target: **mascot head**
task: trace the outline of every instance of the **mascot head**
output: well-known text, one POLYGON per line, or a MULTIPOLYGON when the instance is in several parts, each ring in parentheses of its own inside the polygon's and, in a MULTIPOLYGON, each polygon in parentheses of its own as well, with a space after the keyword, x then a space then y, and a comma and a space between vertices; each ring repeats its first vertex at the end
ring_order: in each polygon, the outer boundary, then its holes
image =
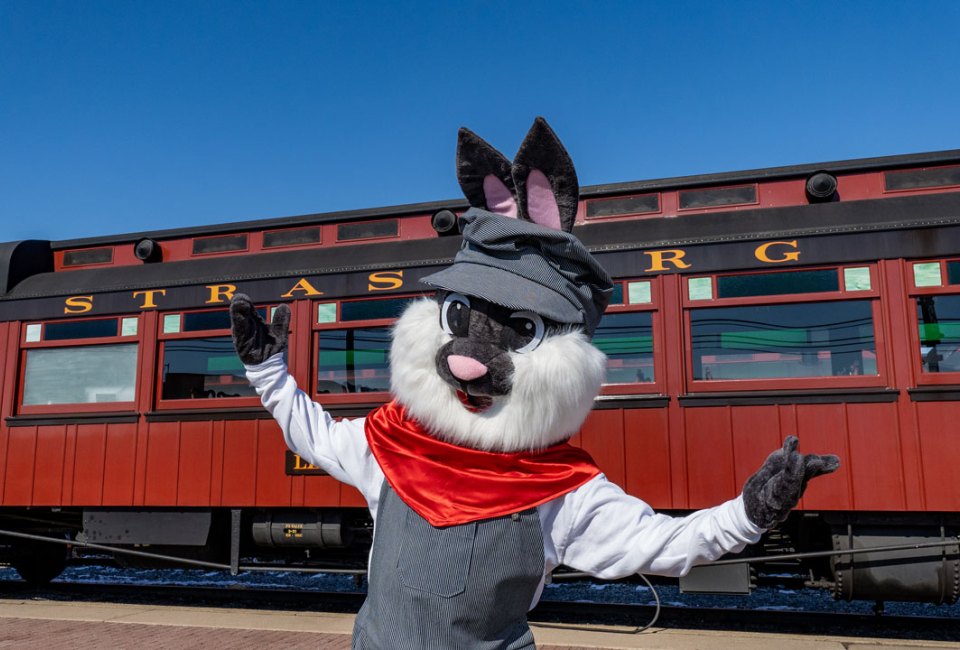
POLYGON ((571 159, 544 119, 537 118, 512 162, 474 133, 460 129, 457 152, 458 181, 472 207, 459 220, 464 243, 451 266, 422 280, 437 289, 436 298, 414 302, 396 323, 391 351, 392 390, 399 403, 433 435, 451 443, 479 449, 504 452, 541 449, 565 440, 577 431, 588 414, 605 375, 605 356, 588 342, 613 292, 611 279, 572 232, 580 189, 571 159))

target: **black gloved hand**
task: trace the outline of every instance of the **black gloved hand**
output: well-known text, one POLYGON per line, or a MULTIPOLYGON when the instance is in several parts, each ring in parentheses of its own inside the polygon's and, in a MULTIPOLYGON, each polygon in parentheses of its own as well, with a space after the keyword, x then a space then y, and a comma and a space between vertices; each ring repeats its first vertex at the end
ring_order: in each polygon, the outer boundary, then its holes
POLYGON ((286 350, 291 313, 289 307, 284 304, 277 306, 274 312, 271 324, 267 325, 247 295, 236 293, 231 301, 230 310, 233 340, 238 356, 245 365, 256 365, 265 361, 270 357, 286 350))
POLYGON ((835 471, 840 465, 839 457, 832 455, 801 454, 797 450, 799 439, 794 436, 788 436, 784 442, 783 448, 771 453, 759 471, 747 480, 743 489, 743 498, 747 515, 754 524, 763 528, 770 528, 785 520, 790 510, 795 507, 806 488, 808 481, 817 476, 835 471))

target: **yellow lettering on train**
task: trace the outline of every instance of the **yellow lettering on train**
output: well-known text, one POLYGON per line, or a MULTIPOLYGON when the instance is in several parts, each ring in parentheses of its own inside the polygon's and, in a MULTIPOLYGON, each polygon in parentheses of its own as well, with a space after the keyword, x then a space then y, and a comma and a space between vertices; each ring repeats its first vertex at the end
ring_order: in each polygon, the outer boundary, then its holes
POLYGON ((65 301, 64 314, 76 314, 85 313, 91 311, 93 307, 93 295, 88 296, 74 296, 66 298, 65 301))
POLYGON ((403 270, 397 271, 388 271, 372 273, 368 277, 368 291, 382 291, 401 288, 403 285, 403 270))
POLYGON ((800 252, 797 248, 797 240, 790 241, 775 241, 762 244, 755 249, 754 255, 759 261, 769 263, 779 263, 798 260, 800 256, 800 252), (768 251, 772 246, 785 246, 795 249, 791 252, 782 252, 781 256, 777 258, 773 258, 769 256, 768 251))
POLYGON ((294 465, 293 470, 298 471, 311 470, 318 469, 318 467, 307 462, 302 459, 298 454, 294 454, 294 465))
POLYGON ((233 297, 234 293, 236 290, 236 286, 231 284, 221 284, 217 285, 208 285, 206 288, 210 291, 209 299, 205 301, 205 304, 213 304, 229 302, 233 297))
POLYGON ((158 306, 155 301, 155 296, 158 294, 162 296, 166 296, 167 290, 165 289, 156 289, 152 290, 144 290, 132 293, 134 299, 140 296, 144 296, 143 302, 140 306, 141 309, 155 308, 158 306))
POLYGON ((667 271, 666 263, 673 264, 675 268, 680 269, 690 268, 692 265, 681 260, 686 255, 685 251, 678 249, 664 249, 666 250, 648 251, 644 251, 644 254, 649 255, 651 259, 651 267, 644 270, 647 272, 654 271, 667 271))
POLYGON ((318 290, 314 287, 305 279, 300 279, 291 290, 281 296, 284 298, 295 298, 294 294, 299 291, 303 291, 305 296, 317 296, 324 295, 323 292, 318 290))

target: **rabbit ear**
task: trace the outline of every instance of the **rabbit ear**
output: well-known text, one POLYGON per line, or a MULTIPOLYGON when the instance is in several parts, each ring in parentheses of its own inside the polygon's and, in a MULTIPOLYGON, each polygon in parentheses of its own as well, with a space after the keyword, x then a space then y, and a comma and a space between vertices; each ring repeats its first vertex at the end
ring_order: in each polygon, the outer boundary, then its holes
POLYGON ((477 207, 510 217, 516 218, 519 214, 518 206, 514 193, 514 186, 510 163, 506 157, 473 132, 462 127, 459 131, 456 159, 458 180, 465 196, 473 207, 477 207))
POLYGON ((542 117, 537 117, 522 144, 514 161, 512 173, 519 203, 521 217, 539 224, 568 232, 572 230, 577 211, 579 188, 577 177, 571 158, 554 132, 542 117))

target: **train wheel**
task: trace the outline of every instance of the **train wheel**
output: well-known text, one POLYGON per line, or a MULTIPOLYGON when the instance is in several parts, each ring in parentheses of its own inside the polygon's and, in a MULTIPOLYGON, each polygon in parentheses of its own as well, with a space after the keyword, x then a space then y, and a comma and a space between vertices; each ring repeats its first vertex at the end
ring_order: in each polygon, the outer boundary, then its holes
POLYGON ((45 585, 61 574, 66 567, 68 558, 68 549, 64 546, 53 544, 37 544, 29 552, 11 560, 10 564, 17 572, 24 581, 31 585, 45 585))

